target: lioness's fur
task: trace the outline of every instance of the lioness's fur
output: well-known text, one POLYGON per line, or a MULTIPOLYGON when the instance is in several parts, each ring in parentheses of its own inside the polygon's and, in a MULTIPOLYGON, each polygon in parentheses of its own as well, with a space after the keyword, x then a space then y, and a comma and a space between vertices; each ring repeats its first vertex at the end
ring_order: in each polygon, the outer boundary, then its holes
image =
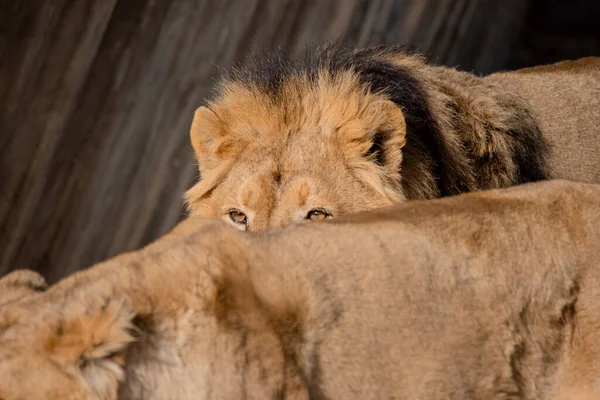
POLYGON ((221 218, 230 223, 229 211, 236 210, 246 214, 246 223, 236 224, 238 228, 259 231, 304 219, 313 208, 334 216, 376 208, 410 199, 428 199, 472 191, 502 187, 549 178, 561 178, 600 183, 600 58, 590 58, 481 77, 445 67, 428 65, 422 57, 397 46, 380 46, 353 52, 330 46, 309 54, 301 60, 290 61, 281 52, 258 57, 222 80, 213 99, 196 111, 191 130, 191 139, 199 164, 201 179, 185 196, 193 215, 221 218))
POLYGON ((278 231, 247 235, 216 221, 188 219, 168 235, 145 249, 118 257, 62 280, 43 294, 33 294, 0 308, 0 398, 7 400, 42 398, 63 399, 76 392, 80 399, 113 399, 120 370, 119 351, 126 351, 125 376, 119 392, 121 399, 434 399, 598 399, 600 371, 600 186, 554 181, 424 202, 419 201, 315 224, 297 224, 278 231), (127 327, 134 314, 137 335, 127 327), (130 332, 137 336, 137 343, 128 345, 130 332))

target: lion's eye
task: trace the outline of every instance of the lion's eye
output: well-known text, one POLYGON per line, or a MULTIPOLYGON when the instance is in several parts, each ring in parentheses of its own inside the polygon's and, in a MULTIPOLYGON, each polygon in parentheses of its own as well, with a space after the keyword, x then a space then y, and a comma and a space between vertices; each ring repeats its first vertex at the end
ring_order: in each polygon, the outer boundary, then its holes
POLYGON ((242 212, 238 210, 234 209, 233 209, 229 211, 229 216, 232 221, 237 224, 243 224, 243 225, 247 224, 247 219, 246 215, 242 212))
POLYGON ((328 212, 323 209, 314 209, 309 211, 306 217, 306 219, 317 221, 323 220, 332 216, 328 212))

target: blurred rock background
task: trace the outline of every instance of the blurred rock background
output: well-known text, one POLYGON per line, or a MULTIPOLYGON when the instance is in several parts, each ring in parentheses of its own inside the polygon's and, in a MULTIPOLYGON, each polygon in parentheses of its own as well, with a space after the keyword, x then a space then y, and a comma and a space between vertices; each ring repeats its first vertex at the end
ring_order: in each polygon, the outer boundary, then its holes
POLYGON ((204 102, 221 70, 244 58, 247 52, 283 46, 297 54, 309 42, 319 43, 338 38, 358 47, 382 43, 403 43, 419 47, 435 63, 484 73, 600 54, 600 0, 45 0, 0 0, 0 276, 15 268, 30 268, 40 271, 51 281, 126 250, 138 248, 168 231, 184 214, 181 195, 198 177, 187 131, 195 108, 204 102))

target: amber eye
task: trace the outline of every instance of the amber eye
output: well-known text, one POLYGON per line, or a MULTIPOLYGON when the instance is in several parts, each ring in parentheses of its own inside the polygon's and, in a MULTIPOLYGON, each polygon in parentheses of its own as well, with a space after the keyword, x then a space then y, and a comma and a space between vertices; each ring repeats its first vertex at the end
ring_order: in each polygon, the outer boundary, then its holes
POLYGON ((229 216, 232 221, 237 224, 241 224, 243 225, 247 224, 247 219, 246 215, 242 212, 238 210, 234 209, 233 209, 229 211, 229 216))
POLYGON ((306 217, 306 219, 317 221, 323 220, 332 216, 328 212, 322 209, 314 209, 309 211, 306 217))

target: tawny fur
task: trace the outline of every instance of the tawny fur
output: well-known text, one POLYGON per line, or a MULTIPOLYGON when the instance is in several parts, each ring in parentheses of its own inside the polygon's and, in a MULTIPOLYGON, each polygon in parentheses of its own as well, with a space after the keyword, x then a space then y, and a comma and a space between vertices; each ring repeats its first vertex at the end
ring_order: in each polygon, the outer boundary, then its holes
POLYGON ((321 223, 297 224, 269 233, 243 234, 220 222, 194 218, 187 219, 166 236, 142 250, 123 255, 70 276, 42 293, 27 295, 0 308, 0 398, 8 400, 40 398, 123 399, 350 399, 600 399, 600 273, 597 262, 600 257, 600 186, 562 181, 551 181, 430 201, 417 201, 321 223), (118 378, 109 367, 84 374, 85 360, 101 363, 121 352, 125 357, 125 379, 116 393, 118 378), (136 341, 129 345, 130 320, 137 326, 136 341))
POLYGON ((42 276, 38 272, 22 269, 20 270, 16 270, 3 277, 0 281, 0 306, 1 306, 10 302, 44 290, 47 288, 47 284, 42 276))
MULTIPOLYGON (((11 302, 1 307, 4 312, 0 321, 0 372, 2 379, 0 386, 0 400, 29 400, 34 399, 57 400, 117 400, 117 390, 124 377, 124 349, 133 339, 130 333, 133 314, 125 302, 113 299, 96 297, 91 293, 85 302, 58 302, 53 305, 51 313, 44 315, 44 305, 35 306, 40 317, 38 323, 26 326, 21 330, 12 330, 13 326, 23 320, 24 314, 17 310, 11 309, 11 302), (35 340, 27 341, 22 338, 35 336, 35 340)), ((33 300, 38 297, 24 295, 21 301, 33 300)))
POLYGON ((600 58, 589 58, 519 71, 499 73, 484 77, 450 68, 428 65, 422 57, 397 46, 379 46, 355 52, 326 47, 296 62, 277 54, 255 59, 245 67, 223 78, 213 99, 196 111, 190 134, 199 165, 201 179, 185 196, 192 215, 220 218, 231 224, 229 212, 237 209, 247 216, 247 224, 233 224, 243 230, 260 231, 304 219, 312 209, 322 209, 334 217, 414 199, 429 199, 473 191, 504 187, 550 178, 560 178, 600 183, 600 58))

